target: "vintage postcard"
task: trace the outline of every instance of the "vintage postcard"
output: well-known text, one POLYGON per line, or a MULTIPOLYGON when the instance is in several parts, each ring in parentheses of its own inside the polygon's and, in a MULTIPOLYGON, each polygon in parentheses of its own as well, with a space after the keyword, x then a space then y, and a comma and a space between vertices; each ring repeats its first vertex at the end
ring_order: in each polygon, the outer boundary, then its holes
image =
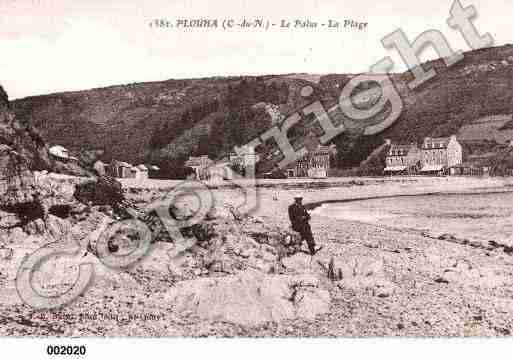
MULTIPOLYGON (((109 1, 8 0, 0 2, 0 327, 0 337, 94 338, 99 337, 314 337, 510 337, 513 330, 513 54, 510 16, 513 3, 478 0, 386 1, 224 1, 175 0, 159 1, 119 0, 109 1)), ((85 355, 86 346, 48 346, 47 355, 85 355)))

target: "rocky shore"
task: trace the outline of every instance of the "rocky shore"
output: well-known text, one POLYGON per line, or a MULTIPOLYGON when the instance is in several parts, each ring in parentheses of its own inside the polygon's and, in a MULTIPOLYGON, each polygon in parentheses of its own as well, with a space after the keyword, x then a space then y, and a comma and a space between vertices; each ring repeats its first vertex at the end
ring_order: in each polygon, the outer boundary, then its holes
MULTIPOLYGON (((0 335, 135 336, 497 336, 510 335, 513 328, 513 257, 502 247, 478 247, 441 238, 430 238, 413 231, 313 216, 311 223, 314 236, 323 249, 312 258, 296 244, 297 237, 289 229, 287 207, 295 194, 302 193, 304 202, 313 206, 324 201, 396 195, 508 188, 509 181, 498 178, 416 178, 342 180, 337 186, 314 186, 310 183, 281 183, 257 188, 257 207, 247 214, 240 211, 247 199, 248 188, 218 188, 211 191, 215 204, 199 228, 183 231, 187 244, 180 248, 157 227, 150 250, 143 260, 128 268, 117 269, 106 266, 92 249, 103 226, 116 221, 112 213, 101 206, 90 204, 82 208, 72 197, 73 190, 60 191, 62 203, 75 203, 74 212, 64 219, 52 215, 45 225, 35 223, 26 228, 2 231, 0 237, 0 324, 0 335), (35 275, 38 284, 50 296, 72 285, 76 277, 78 264, 94 265, 94 281, 76 300, 60 309, 37 311, 20 300, 14 281, 20 265, 26 256, 54 240, 80 243, 80 250, 75 257, 60 257, 43 265, 35 275)), ((126 198, 140 208, 166 196, 171 188, 151 186, 129 186, 125 185, 126 198)), ((116 232, 114 245, 121 251, 137 242, 132 235, 116 232)), ((67 180, 53 178, 54 187, 62 189, 76 184, 67 180)))

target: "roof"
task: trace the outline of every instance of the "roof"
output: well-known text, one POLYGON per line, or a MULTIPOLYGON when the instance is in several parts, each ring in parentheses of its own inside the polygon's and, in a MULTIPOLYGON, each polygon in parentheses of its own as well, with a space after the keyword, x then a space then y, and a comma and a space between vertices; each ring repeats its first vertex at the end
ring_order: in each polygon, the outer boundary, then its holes
POLYGON ((206 167, 212 164, 213 162, 212 160, 207 157, 209 156, 204 155, 203 156, 195 157, 191 156, 185 163, 185 166, 190 167, 206 167))
POLYGON ((132 168, 133 166, 126 162, 120 161, 114 161, 113 164, 114 166, 119 167, 125 167, 132 168))
POLYGON ((447 148, 448 145, 451 139, 451 137, 442 137, 434 138, 426 137, 424 140, 422 147, 424 149, 436 149, 447 148))
POLYGON ((384 172, 398 172, 406 170, 407 167, 405 166, 389 166, 391 167, 386 167, 384 170, 384 172))
POLYGON ((68 159, 69 157, 69 153, 67 149, 62 146, 58 145, 56 145, 49 148, 49 153, 54 156, 61 158, 68 159))
POLYGON ((390 156, 406 156, 413 149, 418 149, 418 147, 414 144, 392 144, 389 150, 387 155, 390 156))
POLYGON ((317 148, 317 149, 309 151, 308 152, 303 158, 305 158, 309 156, 322 155, 331 155, 335 153, 336 151, 336 147, 333 145, 327 146, 323 145, 319 145, 317 148))
POLYGON ((335 147, 325 146, 322 145, 318 147, 317 150, 313 151, 314 154, 331 154, 335 147))
POLYGON ((243 146, 236 148, 236 151, 237 155, 254 155, 255 153, 255 148, 252 146, 247 145, 243 145, 243 146))
MULTIPOLYGON (((284 168, 287 169, 291 169, 297 166, 298 163, 304 163, 305 161, 309 161, 316 156, 327 156, 327 155, 331 156, 336 153, 336 146, 334 145, 325 146, 320 144, 316 150, 309 151, 304 155, 295 161, 293 161, 287 164, 284 168)), ((273 169, 271 172, 274 171, 273 169)))

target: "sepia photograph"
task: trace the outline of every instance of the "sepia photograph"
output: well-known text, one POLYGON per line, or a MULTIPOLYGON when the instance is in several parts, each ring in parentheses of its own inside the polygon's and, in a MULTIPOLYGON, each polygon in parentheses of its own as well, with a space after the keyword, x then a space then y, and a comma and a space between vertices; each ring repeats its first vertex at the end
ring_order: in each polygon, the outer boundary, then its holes
POLYGON ((139 0, 89 1, 41 0, 0 1, 0 323, 0 339, 53 339, 35 348, 43 356, 86 356, 93 343, 72 340, 165 338, 256 339, 343 339, 511 338, 513 329, 513 43, 510 18, 513 2, 478 0, 386 1, 339 1, 273 2, 176 0, 144 2, 139 0))

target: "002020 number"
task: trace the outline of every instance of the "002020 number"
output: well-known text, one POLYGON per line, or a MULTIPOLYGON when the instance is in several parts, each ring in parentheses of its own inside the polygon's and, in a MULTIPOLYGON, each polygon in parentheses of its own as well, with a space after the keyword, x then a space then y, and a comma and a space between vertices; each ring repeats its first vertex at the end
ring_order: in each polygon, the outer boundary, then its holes
POLYGON ((53 345, 49 345, 46 350, 48 355, 85 355, 86 353, 86 347, 83 345, 77 346, 53 345))

